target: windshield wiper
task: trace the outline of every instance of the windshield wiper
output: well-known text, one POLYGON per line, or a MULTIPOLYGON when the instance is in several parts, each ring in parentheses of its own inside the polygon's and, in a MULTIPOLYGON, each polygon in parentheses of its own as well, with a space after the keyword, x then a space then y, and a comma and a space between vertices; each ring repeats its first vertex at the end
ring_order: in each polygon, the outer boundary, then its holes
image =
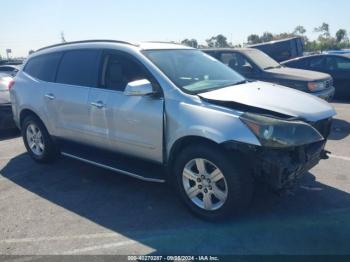
POLYGON ((263 69, 266 70, 273 69, 277 68, 281 68, 283 66, 279 65, 277 66, 270 66, 263 69))

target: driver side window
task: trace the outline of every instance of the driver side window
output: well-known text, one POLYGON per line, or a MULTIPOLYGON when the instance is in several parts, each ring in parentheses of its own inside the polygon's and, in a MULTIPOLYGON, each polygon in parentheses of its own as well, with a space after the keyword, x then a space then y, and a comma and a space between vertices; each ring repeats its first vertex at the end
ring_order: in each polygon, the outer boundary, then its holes
POLYGON ((245 72, 244 68, 249 67, 253 68, 253 65, 243 56, 241 54, 235 53, 229 52, 231 53, 222 53, 220 59, 222 62, 234 70, 241 73, 244 72, 245 72))
POLYGON ((132 59, 124 55, 120 54, 105 54, 103 61, 102 70, 101 87, 112 90, 119 91, 123 92, 129 82, 135 81, 137 80, 146 79, 150 80, 144 68, 138 63, 132 59))

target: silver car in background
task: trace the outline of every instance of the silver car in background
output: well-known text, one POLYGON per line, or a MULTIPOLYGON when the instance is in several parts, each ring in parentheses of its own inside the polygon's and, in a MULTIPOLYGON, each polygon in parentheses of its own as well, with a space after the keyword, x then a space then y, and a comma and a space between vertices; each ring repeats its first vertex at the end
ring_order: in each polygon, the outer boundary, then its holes
POLYGON ((324 149, 335 111, 327 102, 296 90, 264 82, 249 82, 243 77, 222 63, 198 50, 174 44, 158 43, 142 43, 137 45, 118 41, 95 40, 67 43, 44 48, 31 55, 16 77, 11 93, 12 106, 15 121, 21 130, 25 145, 32 158, 39 162, 48 162, 54 159, 58 152, 69 157, 147 181, 158 182, 168 181, 175 186, 182 199, 194 213, 208 219, 217 219, 239 211, 250 202, 257 180, 267 182, 273 189, 281 189, 289 185, 326 156, 324 149))
POLYGON ((6 130, 11 129, 16 127, 14 122, 13 120, 12 109, 10 99, 10 95, 9 90, 11 87, 13 83, 13 77, 10 75, 6 73, 1 73, 0 71, 0 130, 6 130))

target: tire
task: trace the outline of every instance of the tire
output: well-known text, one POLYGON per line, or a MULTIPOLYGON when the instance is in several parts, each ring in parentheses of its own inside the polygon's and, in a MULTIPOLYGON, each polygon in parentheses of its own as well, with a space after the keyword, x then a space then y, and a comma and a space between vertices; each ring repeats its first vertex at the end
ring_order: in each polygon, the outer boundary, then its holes
POLYGON ((225 218, 231 215, 239 213, 250 204, 253 194, 254 184, 251 175, 247 170, 247 168, 243 168, 244 163, 231 154, 229 154, 218 146, 214 146, 210 144, 204 144, 202 145, 190 146, 181 151, 175 161, 173 170, 176 177, 176 183, 177 189, 183 201, 194 214, 204 219, 213 221, 225 218), (205 173, 203 177, 197 174, 205 173), (200 172, 199 169, 206 170, 200 172), (187 192, 190 192, 191 198, 187 192))
POLYGON ((23 140, 26 148, 29 154, 36 162, 43 163, 48 163, 53 161, 57 155, 56 147, 49 134, 46 128, 40 119, 32 115, 25 117, 22 125, 21 130, 23 140))

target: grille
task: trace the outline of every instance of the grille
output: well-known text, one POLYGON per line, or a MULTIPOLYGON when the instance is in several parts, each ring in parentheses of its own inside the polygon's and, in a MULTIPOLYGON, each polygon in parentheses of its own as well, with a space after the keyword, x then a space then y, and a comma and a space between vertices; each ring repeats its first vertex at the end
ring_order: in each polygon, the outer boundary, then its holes
POLYGON ((311 124, 315 129, 319 131, 322 136, 326 139, 327 139, 329 135, 331 130, 332 118, 330 118, 322 120, 312 123, 311 124))
POLYGON ((325 87, 326 89, 331 87, 333 84, 333 80, 331 79, 327 80, 325 82, 325 87))

